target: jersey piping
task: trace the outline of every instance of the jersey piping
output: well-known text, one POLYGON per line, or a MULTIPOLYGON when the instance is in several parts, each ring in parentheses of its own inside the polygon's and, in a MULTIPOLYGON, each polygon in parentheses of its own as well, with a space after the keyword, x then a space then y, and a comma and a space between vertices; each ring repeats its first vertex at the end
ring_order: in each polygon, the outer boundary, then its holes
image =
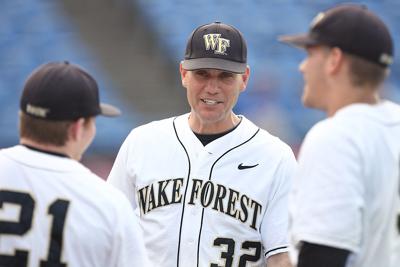
MULTIPOLYGON (((247 140, 240 144, 230 149, 221 155, 212 165, 210 170, 209 181, 211 181, 213 169, 216 163, 227 154, 237 148, 245 144, 255 137, 260 130, 259 127, 256 132, 247 140)), ((200 247, 202 228, 203 224, 204 210, 204 206, 202 209, 201 223, 200 226, 198 241, 197 252, 197 267, 199 267, 199 261, 200 247)))
POLYGON ((186 180, 185 195, 184 193, 183 201, 181 217, 180 226, 178 243, 177 256, 177 267, 179 267, 179 259, 181 240, 182 226, 184 214, 186 197, 189 181, 191 170, 191 165, 190 158, 188 154, 187 150, 180 139, 177 133, 175 122, 175 121, 177 117, 175 117, 173 121, 173 126, 176 137, 184 150, 188 160, 188 172, 186 180))

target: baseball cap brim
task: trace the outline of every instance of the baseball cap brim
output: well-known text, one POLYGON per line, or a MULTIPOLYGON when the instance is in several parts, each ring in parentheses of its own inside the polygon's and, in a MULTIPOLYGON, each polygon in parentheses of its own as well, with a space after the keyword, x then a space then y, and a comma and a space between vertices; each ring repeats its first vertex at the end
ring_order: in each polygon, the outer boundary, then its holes
POLYGON ((214 69, 226 71, 234 73, 246 73, 247 63, 236 62, 228 60, 217 58, 197 58, 195 59, 186 59, 182 61, 182 65, 183 69, 187 70, 208 69, 214 69))
POLYGON ((111 117, 113 117, 121 115, 121 111, 117 108, 116 107, 109 104, 104 103, 100 103, 100 111, 101 111, 100 115, 111 117))
POLYGON ((308 46, 317 45, 321 43, 322 42, 320 42, 308 34, 296 34, 294 35, 287 35, 279 36, 278 39, 281 42, 286 43, 293 46, 300 48, 304 48, 308 46))

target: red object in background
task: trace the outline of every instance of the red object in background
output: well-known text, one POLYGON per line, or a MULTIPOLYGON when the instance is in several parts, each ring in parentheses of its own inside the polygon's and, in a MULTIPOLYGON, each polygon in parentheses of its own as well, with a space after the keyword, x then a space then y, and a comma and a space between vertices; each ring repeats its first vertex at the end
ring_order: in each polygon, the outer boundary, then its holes
POLYGON ((101 177, 102 179, 106 180, 108 176, 114 162, 115 158, 114 156, 106 155, 101 155, 95 154, 97 155, 85 155, 82 159, 81 163, 84 165, 97 175, 101 177))

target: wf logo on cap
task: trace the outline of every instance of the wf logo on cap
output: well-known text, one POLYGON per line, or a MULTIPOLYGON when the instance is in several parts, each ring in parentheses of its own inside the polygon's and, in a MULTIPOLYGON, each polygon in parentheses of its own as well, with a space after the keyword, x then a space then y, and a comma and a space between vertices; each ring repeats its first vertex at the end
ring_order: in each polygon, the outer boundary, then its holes
POLYGON ((205 42, 205 46, 206 50, 213 50, 215 54, 227 55, 226 50, 229 46, 230 48, 230 40, 219 37, 222 35, 220 34, 208 34, 203 36, 205 42))

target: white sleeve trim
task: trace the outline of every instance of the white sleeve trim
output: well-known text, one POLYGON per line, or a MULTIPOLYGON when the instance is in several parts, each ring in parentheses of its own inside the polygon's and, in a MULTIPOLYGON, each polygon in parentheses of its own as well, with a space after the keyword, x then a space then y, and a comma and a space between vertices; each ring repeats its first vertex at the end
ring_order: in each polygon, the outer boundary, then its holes
POLYGON ((282 245, 284 246, 277 247, 269 250, 264 253, 264 255, 266 259, 271 256, 274 255, 281 253, 288 252, 289 250, 289 245, 282 245))

